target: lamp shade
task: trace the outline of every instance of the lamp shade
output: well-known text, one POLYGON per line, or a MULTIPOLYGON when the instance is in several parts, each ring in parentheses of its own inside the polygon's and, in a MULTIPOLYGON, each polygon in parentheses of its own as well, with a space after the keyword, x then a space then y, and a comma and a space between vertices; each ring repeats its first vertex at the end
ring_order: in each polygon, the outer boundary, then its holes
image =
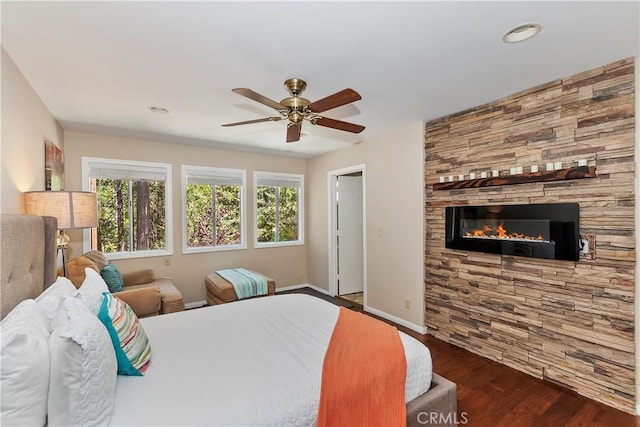
POLYGON ((57 218, 58 228, 62 230, 71 229, 97 227, 97 202, 96 193, 90 192, 56 191, 34 191, 24 193, 25 213, 42 216, 52 216, 57 218))

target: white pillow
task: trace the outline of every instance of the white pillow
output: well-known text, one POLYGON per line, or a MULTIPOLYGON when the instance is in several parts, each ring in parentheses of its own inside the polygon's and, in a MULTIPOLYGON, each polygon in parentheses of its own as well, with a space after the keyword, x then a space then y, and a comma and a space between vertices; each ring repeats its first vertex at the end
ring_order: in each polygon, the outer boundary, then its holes
POLYGON ((94 270, 90 268, 85 268, 86 277, 78 290, 78 293, 89 309, 97 316, 101 306, 104 292, 109 292, 108 287, 103 278, 94 270))
POLYGON ((36 425, 40 426, 45 425, 47 414, 47 398, 50 371, 49 364, 49 321, 45 312, 33 299, 23 301, 10 311, 0 323, 0 380, 2 387, 2 393, 0 419, 0 425, 36 425))
POLYGON ((78 297, 65 297, 63 303, 64 310, 60 310, 53 322, 53 331, 49 339, 51 358, 51 368, 48 401, 48 426, 79 426, 108 425, 114 408, 117 365, 114 349, 106 328, 78 297))
POLYGON ((60 308, 64 297, 74 295, 78 290, 69 279, 62 277, 58 277, 56 281, 41 293, 35 300, 45 311, 49 319, 53 320, 57 312, 60 308))

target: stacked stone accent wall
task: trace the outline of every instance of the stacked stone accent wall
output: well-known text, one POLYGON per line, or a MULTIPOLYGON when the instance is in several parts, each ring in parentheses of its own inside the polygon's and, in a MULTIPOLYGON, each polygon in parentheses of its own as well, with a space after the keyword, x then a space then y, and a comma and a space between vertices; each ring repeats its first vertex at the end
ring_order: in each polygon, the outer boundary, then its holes
POLYGON ((536 87, 492 103, 425 123, 425 198, 426 202, 425 269, 425 320, 429 333, 438 338, 537 377, 562 385, 590 398, 631 413, 635 411, 634 290, 635 284, 635 197, 634 193, 635 93, 634 59, 630 58, 536 87), (576 202, 580 204, 580 233, 595 235, 595 258, 571 262, 445 249, 445 207, 456 205, 486 205, 576 202), (576 166, 581 158, 596 168, 597 177, 567 181, 541 182, 492 187, 434 191, 433 186, 442 177, 475 174, 479 177, 482 171, 500 170, 501 175, 509 174, 512 167, 522 166, 526 173, 534 163, 543 171, 547 163, 563 162, 563 167, 576 166))

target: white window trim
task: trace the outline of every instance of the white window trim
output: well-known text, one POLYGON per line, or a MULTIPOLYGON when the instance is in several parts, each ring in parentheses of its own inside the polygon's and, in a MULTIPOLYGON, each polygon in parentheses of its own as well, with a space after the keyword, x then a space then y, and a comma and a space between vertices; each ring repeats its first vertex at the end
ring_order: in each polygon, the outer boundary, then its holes
MULTIPOLYGON (((83 191, 90 191, 90 180, 89 171, 91 163, 112 164, 116 167, 120 165, 125 165, 129 167, 152 168, 157 168, 162 169, 166 172, 165 189, 165 221, 166 223, 165 236, 166 249, 105 253, 105 257, 110 260, 119 259, 127 259, 173 255, 173 240, 172 193, 172 165, 168 163, 147 162, 128 160, 87 157, 82 156, 82 187, 83 191)), ((83 252, 91 251, 91 230, 86 228, 83 232, 83 252)))
POLYGON ((304 205, 304 174, 281 173, 260 171, 254 171, 253 176, 253 230, 254 238, 253 240, 254 248, 264 248, 290 246, 297 246, 304 245, 304 205), (294 182, 299 185, 298 204, 298 240, 293 241, 275 242, 258 242, 257 207, 257 191, 258 183, 259 179, 294 182))
POLYGON ((211 252, 237 250, 247 249, 247 237, 246 180, 246 170, 186 165, 182 165, 181 169, 182 185, 181 189, 182 195, 182 252, 185 254, 211 252), (241 177, 242 182, 240 191, 241 203, 241 243, 233 245, 217 245, 201 247, 189 247, 187 244, 187 227, 186 196, 187 174, 190 171, 196 171, 212 177, 223 175, 231 175, 241 177))

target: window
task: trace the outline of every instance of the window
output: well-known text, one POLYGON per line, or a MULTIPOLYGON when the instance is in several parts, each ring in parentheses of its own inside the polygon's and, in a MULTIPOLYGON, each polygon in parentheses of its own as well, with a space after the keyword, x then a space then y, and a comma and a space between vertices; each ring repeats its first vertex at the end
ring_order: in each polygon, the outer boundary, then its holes
POLYGON ((304 214, 303 210, 304 202, 304 176, 296 174, 273 173, 263 172, 254 172, 255 192, 255 247, 262 247, 304 244, 304 214))
POLYGON ((238 249, 246 249, 246 209, 245 194, 246 172, 242 170, 190 166, 182 165, 183 217, 183 253, 238 249))
POLYGON ((103 252, 109 259, 168 255, 172 254, 171 201, 171 164, 82 157, 83 190, 96 192, 98 204, 98 228, 85 231, 84 251, 95 249, 103 252))

